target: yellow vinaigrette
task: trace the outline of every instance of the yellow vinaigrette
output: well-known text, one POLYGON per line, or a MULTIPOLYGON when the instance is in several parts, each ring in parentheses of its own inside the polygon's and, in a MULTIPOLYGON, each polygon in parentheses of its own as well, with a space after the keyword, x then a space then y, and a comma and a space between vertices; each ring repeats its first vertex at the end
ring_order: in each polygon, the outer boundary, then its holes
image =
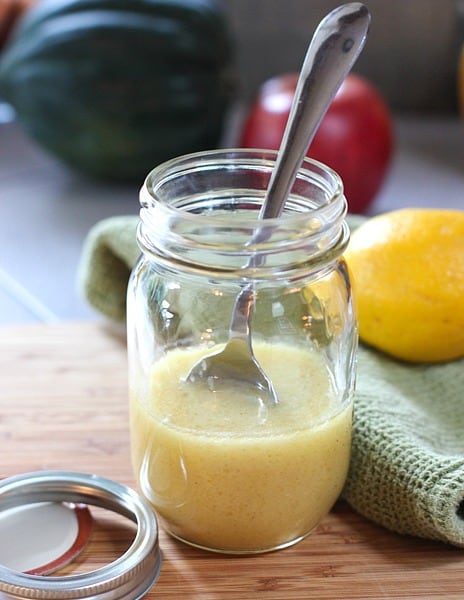
POLYGON ((207 349, 173 350, 153 366, 149 397, 131 397, 132 458, 141 489, 154 506, 169 532, 194 545, 232 552, 249 552, 281 547, 307 535, 331 508, 342 490, 349 464, 352 412, 351 404, 342 407, 333 388, 331 377, 319 353, 282 344, 256 343, 256 356, 272 379, 279 397, 279 404, 263 411, 256 399, 244 398, 240 391, 231 386, 218 394, 201 385, 183 383, 182 378, 207 349))

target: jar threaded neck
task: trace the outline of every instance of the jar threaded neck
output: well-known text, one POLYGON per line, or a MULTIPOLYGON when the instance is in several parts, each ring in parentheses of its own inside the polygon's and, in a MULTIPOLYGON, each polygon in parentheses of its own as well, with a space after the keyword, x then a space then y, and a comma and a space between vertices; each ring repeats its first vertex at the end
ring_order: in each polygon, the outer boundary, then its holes
POLYGON ((345 250, 349 235, 344 219, 346 212, 346 202, 341 181, 335 172, 318 162, 308 159, 303 162, 281 216, 277 218, 260 220, 258 216, 275 162, 276 152, 237 149, 189 155, 164 163, 149 174, 140 193, 141 210, 138 242, 144 254, 156 254, 157 260, 184 270, 212 271, 225 277, 236 277, 239 271, 241 278, 272 277, 300 268, 307 270, 310 263, 320 268, 336 259, 345 250))

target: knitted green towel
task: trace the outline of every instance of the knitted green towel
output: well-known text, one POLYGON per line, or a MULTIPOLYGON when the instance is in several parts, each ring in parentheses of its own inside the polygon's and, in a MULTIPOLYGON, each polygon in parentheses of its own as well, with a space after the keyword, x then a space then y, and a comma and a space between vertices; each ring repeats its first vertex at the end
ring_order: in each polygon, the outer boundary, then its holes
POLYGON ((125 321, 127 284, 132 268, 140 254, 136 239, 136 230, 139 220, 139 216, 124 216, 105 219, 99 222, 91 228, 84 242, 78 273, 78 286, 89 304, 100 313, 114 321, 123 323, 125 321))
MULTIPOLYGON (((361 345, 359 352, 351 467, 343 495, 353 508, 368 518, 396 532, 439 540, 464 548, 464 360, 438 365, 405 365, 361 345)), ((138 217, 116 217, 100 222, 89 232, 83 249, 79 274, 79 284, 89 303, 98 311, 113 320, 123 322, 125 317, 125 296, 129 274, 139 254, 135 238, 138 217)), ((352 219, 349 224, 354 227, 357 223, 352 219)))

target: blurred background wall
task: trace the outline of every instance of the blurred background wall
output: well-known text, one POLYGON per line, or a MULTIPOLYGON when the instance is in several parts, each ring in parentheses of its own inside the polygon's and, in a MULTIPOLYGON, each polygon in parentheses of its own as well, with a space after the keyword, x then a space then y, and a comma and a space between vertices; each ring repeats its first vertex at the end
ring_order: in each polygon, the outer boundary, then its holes
MULTIPOLYGON (((460 47, 464 40, 464 0, 364 0, 372 15, 372 25, 365 48, 354 70, 368 77, 383 92, 393 109, 397 111, 457 112, 457 70, 460 47)), ((240 92, 246 100, 251 98, 260 84, 269 77, 289 71, 299 71, 308 43, 317 24, 325 14, 344 2, 329 0, 223 0, 230 17, 232 29, 237 43, 237 63, 240 75, 240 92)))

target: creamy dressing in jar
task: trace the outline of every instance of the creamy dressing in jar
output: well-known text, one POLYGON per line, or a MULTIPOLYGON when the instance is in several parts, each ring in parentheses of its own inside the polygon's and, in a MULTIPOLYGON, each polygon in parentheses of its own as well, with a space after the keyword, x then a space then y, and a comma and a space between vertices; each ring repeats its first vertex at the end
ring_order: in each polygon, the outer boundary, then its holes
POLYGON ((330 509, 341 491, 348 469, 351 435, 351 404, 341 407, 329 373, 318 353, 281 344, 256 343, 255 354, 274 384, 279 398, 279 405, 268 407, 264 414, 256 399, 246 397, 238 386, 226 387, 219 392, 210 391, 206 386, 183 383, 182 377, 201 356, 207 353, 204 349, 175 350, 155 364, 152 370, 149 397, 131 397, 131 422, 133 445, 133 462, 141 488, 173 535, 198 546, 236 552, 253 552, 272 547, 281 547, 307 535, 330 509))

